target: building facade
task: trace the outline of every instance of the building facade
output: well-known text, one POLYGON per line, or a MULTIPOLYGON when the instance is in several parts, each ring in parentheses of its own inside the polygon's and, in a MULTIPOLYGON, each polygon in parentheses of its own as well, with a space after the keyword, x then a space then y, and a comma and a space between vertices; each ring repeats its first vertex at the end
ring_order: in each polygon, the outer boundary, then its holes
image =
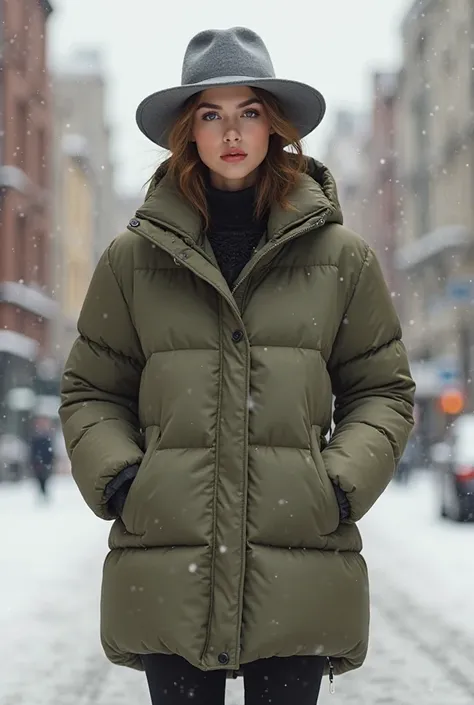
POLYGON ((114 169, 111 153, 111 133, 106 114, 106 87, 105 74, 101 63, 100 54, 94 50, 75 52, 61 65, 61 69, 54 72, 53 83, 57 113, 61 115, 64 135, 78 135, 86 141, 90 164, 90 170, 94 178, 94 257, 95 263, 116 234, 115 225, 116 200, 114 186, 114 169))
POLYGON ((474 86, 473 59, 474 37, 474 6, 471 0, 459 0, 455 3, 444 0, 415 0, 403 23, 402 34, 404 54, 397 101, 395 105, 398 196, 397 255, 398 276, 403 294, 402 308, 406 342, 410 352, 419 397, 432 436, 444 421, 435 422, 438 397, 447 386, 458 386, 465 392, 467 407, 472 409, 474 400, 471 378, 474 361, 474 325, 472 311, 474 300, 474 86))
POLYGON ((371 136, 367 146, 367 198, 369 202, 369 228, 372 235, 372 243, 381 264, 387 284, 394 297, 394 302, 398 305, 399 294, 395 263, 396 252, 397 202, 396 182, 395 107, 398 85, 398 72, 374 72, 372 78, 371 136))
POLYGON ((52 346, 59 365, 63 367, 72 345, 77 335, 77 320, 94 269, 95 213, 95 177, 91 164, 91 159, 87 141, 82 136, 63 131, 60 115, 55 115, 55 147, 54 162, 55 166, 54 213, 54 252, 51 263, 54 298, 58 304, 58 314, 51 329, 52 337, 52 346))
POLYGON ((363 236, 375 250, 382 266, 388 286, 397 300, 397 280, 395 266, 397 203, 395 163, 395 105, 398 77, 396 73, 379 73, 372 76, 373 87, 370 110, 365 114, 342 110, 337 113, 334 129, 328 141, 325 162, 334 174, 338 185, 338 192, 346 225, 363 236))
POLYGON ((370 135, 370 120, 366 114, 346 110, 341 110, 337 112, 333 130, 328 139, 326 151, 323 160, 336 179, 339 198, 343 212, 345 225, 369 239, 372 235, 368 230, 368 218, 370 206, 367 196, 367 181, 368 177, 367 148, 370 135))
POLYGON ((0 432, 24 436, 25 412, 31 411, 38 365, 49 359, 49 327, 56 313, 56 306, 51 294, 49 275, 51 212, 51 169, 50 154, 52 121, 50 83, 46 61, 46 43, 48 20, 53 8, 48 0, 0 0, 2 19, 1 25, 0 118, 3 123, 1 127, 0 158, 0 405, 0 432))

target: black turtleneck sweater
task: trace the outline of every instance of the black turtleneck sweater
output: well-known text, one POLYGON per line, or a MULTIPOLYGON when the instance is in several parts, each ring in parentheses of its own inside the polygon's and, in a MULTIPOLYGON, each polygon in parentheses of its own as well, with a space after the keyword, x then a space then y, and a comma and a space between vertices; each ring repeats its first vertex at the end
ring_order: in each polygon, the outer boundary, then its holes
POLYGON ((223 275, 230 287, 234 284, 238 276, 251 257, 267 227, 267 217, 256 219, 254 213, 255 187, 251 187, 236 191, 226 191, 217 189, 208 183, 206 190, 207 201, 210 219, 210 224, 206 234, 208 238, 217 261, 223 275))

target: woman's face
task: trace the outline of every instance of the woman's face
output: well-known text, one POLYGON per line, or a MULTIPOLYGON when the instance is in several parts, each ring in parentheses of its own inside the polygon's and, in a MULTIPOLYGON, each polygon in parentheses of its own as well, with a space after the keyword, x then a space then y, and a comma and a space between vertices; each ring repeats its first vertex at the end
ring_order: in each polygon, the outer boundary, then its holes
POLYGON ((251 88, 244 86, 228 86, 208 89, 201 93, 194 116, 192 137, 196 144, 201 161, 210 169, 211 182, 215 187, 225 190, 239 190, 255 183, 258 168, 267 155, 270 135, 273 131, 265 108, 251 88))

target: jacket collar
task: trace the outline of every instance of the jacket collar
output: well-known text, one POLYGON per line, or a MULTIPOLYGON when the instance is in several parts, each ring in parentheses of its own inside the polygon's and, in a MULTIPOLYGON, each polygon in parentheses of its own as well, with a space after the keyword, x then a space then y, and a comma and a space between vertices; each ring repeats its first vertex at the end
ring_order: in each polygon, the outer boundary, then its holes
MULTIPOLYGON (((275 204, 271 209, 268 222, 268 239, 275 240, 286 234, 303 226, 324 211, 326 222, 342 223, 342 214, 338 199, 336 183, 330 172, 324 165, 310 157, 306 157, 307 163, 306 173, 300 176, 298 184, 290 195, 290 203, 294 206, 294 210, 285 211, 275 204)), ((158 225, 164 229, 172 231, 189 243, 201 244, 202 230, 200 217, 183 197, 167 173, 167 161, 158 168, 150 183, 144 204, 137 210, 137 216, 158 225)))

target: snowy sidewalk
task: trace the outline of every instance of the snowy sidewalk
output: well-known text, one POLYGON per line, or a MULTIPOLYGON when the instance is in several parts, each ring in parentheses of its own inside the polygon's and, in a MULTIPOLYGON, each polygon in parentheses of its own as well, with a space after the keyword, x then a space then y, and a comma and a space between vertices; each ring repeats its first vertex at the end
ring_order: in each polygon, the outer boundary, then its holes
MULTIPOLYGON (((0 487, 0 705, 149 705, 143 674, 109 665, 102 654, 98 633, 99 593, 101 570, 110 525, 95 518, 84 505, 70 478, 57 478, 51 505, 41 507, 30 484, 0 487)), ((366 558, 369 564, 373 605, 370 654, 363 669, 336 679, 336 695, 329 695, 327 678, 323 684, 320 705, 470 705, 474 700, 474 561, 474 525, 459 526, 438 520, 431 482, 423 477, 410 489, 391 487, 362 523, 366 558)), ((243 705, 241 680, 229 682, 228 705, 243 705)))
POLYGON ((95 682, 102 682, 108 668, 100 651, 98 640, 97 614, 99 606, 98 588, 107 529, 83 504, 69 477, 56 480, 52 502, 47 506, 38 502, 34 489, 29 483, 18 486, 0 485, 0 705, 67 705, 94 701, 86 699, 95 682))

